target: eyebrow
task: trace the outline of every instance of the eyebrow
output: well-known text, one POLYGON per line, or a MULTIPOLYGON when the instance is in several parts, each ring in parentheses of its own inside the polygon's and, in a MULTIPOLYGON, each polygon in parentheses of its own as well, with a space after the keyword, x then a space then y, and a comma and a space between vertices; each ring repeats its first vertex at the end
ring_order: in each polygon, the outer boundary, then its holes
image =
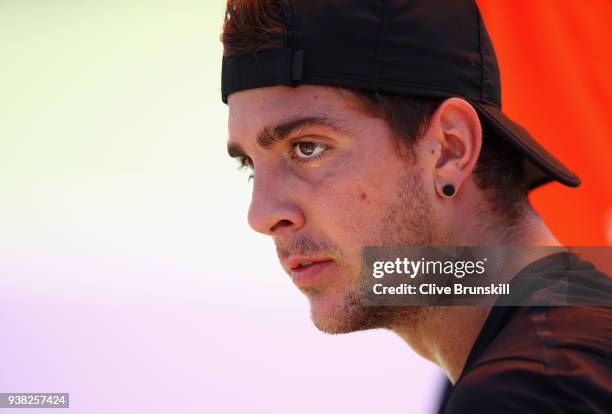
MULTIPOLYGON (((259 146, 264 149, 268 149, 275 144, 285 139, 298 130, 304 128, 312 126, 322 126, 330 129, 336 132, 346 134, 347 132, 339 123, 331 118, 323 116, 313 116, 309 117, 303 117, 291 119, 280 123, 274 126, 266 126, 257 134, 256 141, 259 146)), ((230 157, 245 157, 246 153, 239 144, 228 144, 227 150, 230 157)))

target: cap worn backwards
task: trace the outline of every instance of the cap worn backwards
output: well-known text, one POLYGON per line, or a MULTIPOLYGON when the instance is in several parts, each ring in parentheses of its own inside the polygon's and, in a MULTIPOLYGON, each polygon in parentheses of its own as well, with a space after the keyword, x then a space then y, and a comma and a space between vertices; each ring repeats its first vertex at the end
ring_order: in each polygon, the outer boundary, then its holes
POLYGON ((533 139, 528 132, 501 112, 501 88, 499 70, 493 46, 475 2, 471 0, 405 0, 399 1, 343 0, 280 0, 284 18, 285 34, 285 47, 258 53, 224 58, 222 65, 222 100, 226 103, 229 95, 242 90, 277 85, 296 86, 302 84, 313 84, 357 88, 401 95, 432 97, 462 97, 469 101, 479 114, 481 121, 524 156, 524 165, 530 190, 553 179, 572 187, 580 185, 579 178, 533 139))

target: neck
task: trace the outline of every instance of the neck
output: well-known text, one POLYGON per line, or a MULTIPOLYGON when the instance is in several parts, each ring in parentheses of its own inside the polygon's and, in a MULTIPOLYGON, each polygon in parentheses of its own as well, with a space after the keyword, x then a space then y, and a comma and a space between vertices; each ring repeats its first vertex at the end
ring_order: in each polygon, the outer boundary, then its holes
MULTIPOLYGON (((468 356, 492 307, 465 307, 441 307, 419 308, 419 323, 393 326, 392 330, 405 340, 417 353, 441 367, 453 384, 461 375, 468 356)), ((503 229, 491 219, 489 224, 480 217, 471 226, 463 221, 454 221, 462 224, 460 232, 461 237, 451 237, 452 242, 444 244, 472 246, 509 245, 520 246, 560 246, 559 242, 533 210, 529 208, 521 219, 510 228, 503 229)), ((547 255, 537 249, 517 249, 510 254, 503 251, 497 259, 502 260, 508 275, 508 281, 526 265, 547 255)))
POLYGON ((439 366, 446 374, 450 381, 454 384, 460 376, 470 351, 489 313, 490 308, 480 307, 437 307, 433 308, 421 308, 422 316, 419 323, 415 325, 395 326, 392 330, 401 337, 415 352, 439 366))

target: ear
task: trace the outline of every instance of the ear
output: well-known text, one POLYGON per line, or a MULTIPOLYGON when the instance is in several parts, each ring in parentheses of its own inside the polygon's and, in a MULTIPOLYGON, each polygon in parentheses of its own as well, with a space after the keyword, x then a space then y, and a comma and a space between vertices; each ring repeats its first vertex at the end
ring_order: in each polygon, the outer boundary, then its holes
POLYGON ((433 178, 436 191, 440 197, 450 198, 457 193, 473 170, 479 157, 482 143, 482 131, 480 121, 474 108, 465 100, 453 97, 446 100, 438 107, 432 116, 428 127, 429 135, 435 140, 434 147, 434 165, 433 178))

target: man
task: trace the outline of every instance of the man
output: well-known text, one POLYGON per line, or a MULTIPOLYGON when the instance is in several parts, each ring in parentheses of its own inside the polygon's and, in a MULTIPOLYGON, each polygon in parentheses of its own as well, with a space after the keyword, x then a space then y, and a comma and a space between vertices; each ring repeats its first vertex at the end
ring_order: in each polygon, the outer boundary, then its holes
MULTIPOLYGON (((251 227, 274 238, 281 265, 310 302, 312 319, 321 331, 339 333, 382 327, 396 332, 418 353, 439 365, 455 385, 443 412, 609 412, 612 402, 612 385, 610 308, 420 307, 364 306, 360 290, 363 246, 475 246, 502 245, 525 246, 561 246, 528 203, 527 191, 552 180, 577 187, 579 179, 501 111, 501 91, 495 54, 476 5, 471 0, 435 1, 368 1, 246 0, 229 2, 222 38, 224 46, 222 98, 229 106, 229 154, 252 171, 253 191, 248 217, 251 227), (587 324, 592 327, 588 335, 581 330, 587 324)), ((510 250, 500 253, 507 274, 526 281, 531 290, 553 291, 568 256, 526 249, 520 254, 510 250), (536 288, 529 284, 534 280, 546 280, 536 288)), ((609 293, 609 280, 587 263, 572 261, 572 275, 593 280, 609 293)))

